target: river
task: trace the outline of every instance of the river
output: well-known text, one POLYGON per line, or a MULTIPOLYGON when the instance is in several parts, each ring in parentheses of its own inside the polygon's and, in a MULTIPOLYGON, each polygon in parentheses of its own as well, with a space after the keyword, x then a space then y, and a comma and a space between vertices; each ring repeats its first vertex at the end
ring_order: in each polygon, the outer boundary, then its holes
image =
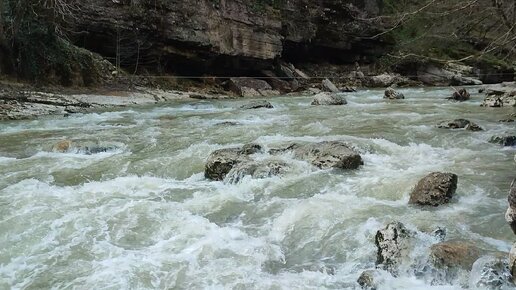
MULTIPOLYGON (((0 123, 0 289, 353 289, 361 272, 376 267, 375 232, 391 221, 401 221, 409 228, 418 231, 420 243, 412 258, 420 275, 412 269, 384 280, 381 289, 460 289, 473 283, 474 277, 461 276, 450 283, 440 283, 424 271, 429 252, 428 247, 438 241, 430 233, 439 226, 447 229, 447 239, 469 240, 487 250, 508 252, 515 237, 504 220, 509 184, 514 177, 514 147, 505 148, 488 142, 493 135, 514 135, 515 123, 497 122, 514 112, 514 108, 484 108, 479 106, 483 96, 474 93, 472 101, 457 103, 444 100, 452 91, 448 88, 418 88, 401 90, 408 99, 397 101, 382 100, 383 91, 367 90, 346 94, 348 106, 310 107, 311 97, 288 96, 269 99, 275 109, 242 110, 237 108, 248 100, 181 100, 153 106, 128 107, 120 110, 0 123), (365 164, 357 171, 320 170, 287 154, 279 156, 293 167, 286 175, 262 179, 246 178, 238 184, 208 181, 203 174, 205 161, 212 151, 251 142, 270 148, 292 141, 316 142, 324 140, 342 140, 352 144, 362 155, 365 164), (432 171, 453 172, 459 176, 457 194, 449 205, 428 209, 408 205, 409 193, 418 180, 432 171), (81 151, 64 153, 52 152, 52 145, 64 139, 71 139, 77 144, 95 143, 115 147, 107 152, 88 155, 81 151), (486 129, 480 132, 439 129, 437 123, 457 118, 469 119, 486 129)), ((256 158, 267 158, 266 152, 256 158)))

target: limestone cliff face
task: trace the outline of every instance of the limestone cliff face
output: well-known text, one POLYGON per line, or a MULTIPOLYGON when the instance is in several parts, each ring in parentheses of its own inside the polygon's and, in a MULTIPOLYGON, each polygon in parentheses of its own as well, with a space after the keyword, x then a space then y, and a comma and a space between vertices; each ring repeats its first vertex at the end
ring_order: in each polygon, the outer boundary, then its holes
POLYGON ((256 71, 271 65, 276 60, 282 58, 290 58, 294 61, 312 57, 317 54, 322 57, 333 58, 329 61, 353 62, 363 55, 374 55, 380 46, 378 40, 370 41, 366 38, 378 32, 379 25, 370 20, 381 11, 381 0, 360 1, 356 0, 275 0, 273 4, 266 4, 264 0, 83 0, 83 16, 80 17, 77 29, 82 32, 75 42, 108 57, 119 55, 121 64, 127 67, 158 67, 166 71, 176 71, 184 73, 199 74, 205 72, 215 73, 256 71))

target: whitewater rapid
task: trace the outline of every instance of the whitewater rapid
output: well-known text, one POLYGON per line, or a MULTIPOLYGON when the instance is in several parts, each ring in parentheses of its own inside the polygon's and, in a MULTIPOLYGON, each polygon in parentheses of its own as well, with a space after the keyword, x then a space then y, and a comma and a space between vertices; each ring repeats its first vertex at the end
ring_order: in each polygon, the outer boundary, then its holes
MULTIPOLYGON (((355 289, 360 272, 375 268, 376 254, 374 236, 377 230, 395 220, 418 232, 418 245, 405 272, 398 277, 385 277, 381 289, 461 289, 474 283, 474 277, 464 275, 449 283, 439 283, 425 272, 430 246, 439 241, 430 233, 438 227, 447 228, 448 239, 469 240, 487 250, 508 252, 514 238, 504 219, 508 189, 514 174, 514 148, 505 148, 488 142, 493 135, 514 135, 515 123, 498 123, 515 110, 511 108, 480 108, 481 96, 474 93, 472 101, 457 104, 443 99, 453 92, 448 89, 402 89, 407 99, 399 101, 384 101, 380 90, 369 90, 345 94, 349 105, 333 107, 310 107, 311 97, 293 96, 269 99, 275 109, 242 110, 237 108, 248 100, 179 101, 155 106, 134 107, 113 111, 0 123, 0 289, 355 289), (203 173, 205 161, 213 150, 255 142, 268 149, 292 141, 317 142, 340 139, 354 145, 365 162, 358 171, 320 170, 286 153, 277 157, 293 167, 284 176, 261 179, 246 178, 237 184, 207 181, 203 173), (420 178, 433 171, 453 172, 459 176, 457 194, 451 204, 426 211, 408 204, 410 190, 420 178), (79 152, 60 153, 51 151, 54 143, 71 138, 76 144, 89 143, 111 146, 116 149, 89 155, 79 152), (437 129, 437 123, 457 118, 469 119, 486 129, 480 132, 437 129)), ((256 158, 268 158, 268 153, 259 153, 256 158)))

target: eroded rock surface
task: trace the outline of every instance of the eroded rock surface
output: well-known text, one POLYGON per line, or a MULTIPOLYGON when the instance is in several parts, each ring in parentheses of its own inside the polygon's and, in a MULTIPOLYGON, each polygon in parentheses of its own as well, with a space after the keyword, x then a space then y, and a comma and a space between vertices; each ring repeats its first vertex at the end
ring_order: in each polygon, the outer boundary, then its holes
POLYGON ((452 173, 447 173, 433 172, 421 179, 411 193, 409 203, 413 204, 433 206, 437 206, 449 203, 457 188, 458 176, 452 173))
POLYGON ((399 266, 404 258, 408 255, 411 247, 412 240, 414 233, 409 230, 400 222, 394 222, 389 224, 384 228, 378 231, 375 237, 375 243, 377 247, 377 261, 376 263, 378 268, 383 269, 396 275, 399 266))
POLYGON ((338 105, 346 105, 347 103, 346 99, 343 97, 333 93, 322 92, 315 95, 311 105, 321 106, 338 105))
POLYGON ((444 122, 437 126, 440 128, 449 129, 465 129, 471 131, 482 131, 483 129, 478 125, 468 120, 464 119, 457 119, 448 122, 444 122))

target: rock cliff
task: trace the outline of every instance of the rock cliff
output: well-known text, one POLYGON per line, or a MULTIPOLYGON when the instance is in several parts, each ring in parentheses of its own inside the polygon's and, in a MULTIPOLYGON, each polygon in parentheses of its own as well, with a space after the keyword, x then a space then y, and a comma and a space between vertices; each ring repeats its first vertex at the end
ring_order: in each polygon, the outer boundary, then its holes
POLYGON ((367 37, 380 32, 381 24, 373 18, 381 12, 382 0, 323 0, 319 1, 301 0, 296 1, 278 0, 197 0, 193 1, 175 0, 84 0, 82 6, 82 12, 75 29, 81 32, 74 40, 80 45, 99 53, 124 67, 136 70, 150 69, 191 75, 214 74, 222 75, 239 74, 251 74, 270 67, 280 58, 293 62, 312 60, 342 63, 367 62, 372 60, 390 45, 382 39, 371 40, 367 37))

